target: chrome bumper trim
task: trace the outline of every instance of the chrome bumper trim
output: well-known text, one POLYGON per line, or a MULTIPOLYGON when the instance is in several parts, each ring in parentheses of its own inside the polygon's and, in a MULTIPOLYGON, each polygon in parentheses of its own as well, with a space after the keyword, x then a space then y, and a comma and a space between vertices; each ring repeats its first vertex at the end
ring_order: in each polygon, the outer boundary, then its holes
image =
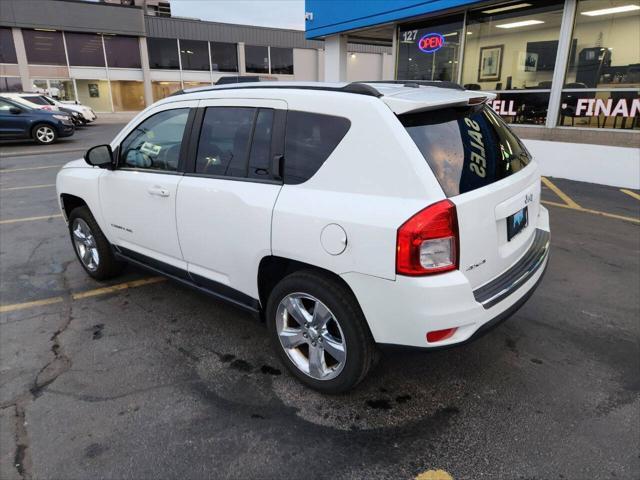
POLYGON ((476 301, 480 303, 486 310, 503 300, 535 274, 538 269, 542 266, 549 254, 550 233, 541 229, 536 229, 534 239, 530 248, 520 260, 505 272, 500 275, 495 279, 473 291, 474 296, 476 301))

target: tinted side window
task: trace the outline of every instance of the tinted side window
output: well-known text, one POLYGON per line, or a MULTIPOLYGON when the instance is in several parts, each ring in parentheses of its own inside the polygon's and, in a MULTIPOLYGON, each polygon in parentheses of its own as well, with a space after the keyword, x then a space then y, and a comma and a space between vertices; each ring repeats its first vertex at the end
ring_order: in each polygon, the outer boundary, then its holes
POLYGON ((39 96, 22 96, 22 98, 32 103, 40 105, 48 105, 49 103, 43 98, 39 96))
POLYGON ((123 167, 155 170, 172 171, 177 170, 183 136, 189 112, 188 107, 179 109, 167 110, 156 114, 146 119, 131 132, 121 144, 120 162, 123 167))
POLYGON ((265 178, 269 176, 271 172, 271 147, 273 128, 274 111, 270 109, 260 109, 256 120, 250 156, 248 178, 265 178))
POLYGON ((196 161, 196 173, 237 177, 245 177, 251 136, 255 112, 255 108, 235 107, 211 107, 206 110, 200 136, 196 161))
POLYGON ((284 182, 288 184, 298 184, 304 182, 313 176, 337 146, 346 134, 350 127, 350 121, 346 118, 306 112, 289 111, 287 116, 285 142, 284 182))

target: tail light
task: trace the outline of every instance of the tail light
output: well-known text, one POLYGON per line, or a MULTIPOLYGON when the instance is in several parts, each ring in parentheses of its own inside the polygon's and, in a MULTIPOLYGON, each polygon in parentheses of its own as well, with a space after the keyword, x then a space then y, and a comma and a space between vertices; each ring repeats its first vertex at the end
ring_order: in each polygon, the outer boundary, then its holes
POLYGON ((409 219, 398 229, 397 238, 396 272, 401 275, 414 276, 422 276, 450 271, 458 268, 459 237, 455 205, 450 200, 443 200, 422 210, 409 219))

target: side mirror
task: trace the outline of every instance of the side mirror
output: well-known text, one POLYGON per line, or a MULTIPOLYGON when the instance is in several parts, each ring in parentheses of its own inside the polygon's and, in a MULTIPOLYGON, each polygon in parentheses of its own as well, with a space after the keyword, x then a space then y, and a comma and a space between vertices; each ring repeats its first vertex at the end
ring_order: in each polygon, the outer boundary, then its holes
POLYGON ((94 166, 101 168, 112 169, 114 165, 113 157, 114 158, 113 152, 109 144, 105 144, 92 147, 86 153, 84 157, 85 160, 89 165, 94 166))
POLYGON ((12 114, 21 114, 23 110, 17 107, 10 107, 9 112, 12 114))

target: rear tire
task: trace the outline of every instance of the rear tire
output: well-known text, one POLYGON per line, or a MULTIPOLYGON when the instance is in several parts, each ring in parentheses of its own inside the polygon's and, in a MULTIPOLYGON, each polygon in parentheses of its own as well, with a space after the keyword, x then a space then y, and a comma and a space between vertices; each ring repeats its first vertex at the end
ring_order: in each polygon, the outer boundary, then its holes
POLYGON ((356 299, 350 290, 328 275, 309 270, 294 273, 286 277, 275 286, 267 301, 266 321, 273 345, 280 359, 294 376, 304 384, 322 393, 335 394, 350 390, 363 380, 376 360, 376 348, 364 316, 356 299))
POLYGON ((37 124, 32 131, 32 136, 36 143, 44 145, 49 145, 54 143, 57 141, 58 135, 56 129, 52 126, 48 124, 37 124))
POLYGON ((116 259, 111 246, 101 230, 87 205, 73 209, 69 216, 69 230, 72 243, 77 257, 85 271, 96 280, 104 280, 112 278, 120 274, 124 267, 125 263, 116 259))

